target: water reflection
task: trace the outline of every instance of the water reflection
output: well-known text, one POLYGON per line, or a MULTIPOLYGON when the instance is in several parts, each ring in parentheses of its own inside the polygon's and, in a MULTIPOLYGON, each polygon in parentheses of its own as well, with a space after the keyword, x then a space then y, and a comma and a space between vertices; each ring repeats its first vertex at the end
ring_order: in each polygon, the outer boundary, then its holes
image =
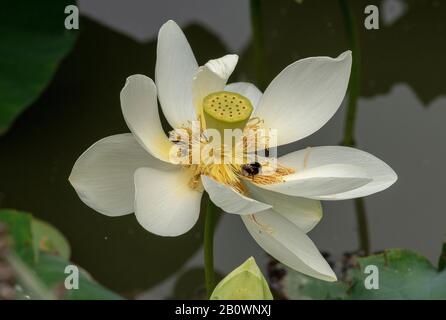
MULTIPOLYGON (((446 3, 436 0, 405 0, 406 13, 389 26, 381 25, 380 30, 367 30, 363 27, 364 9, 370 2, 365 0, 350 1, 357 19, 362 55, 362 95, 369 97, 388 92, 397 83, 404 82, 410 85, 424 104, 427 105, 438 96, 446 93, 443 76, 446 72, 446 63, 441 62, 446 53, 446 3)), ((336 56, 347 49, 348 45, 338 1, 312 0, 298 4, 294 1, 263 1, 263 20, 266 48, 266 69, 269 81, 292 61, 304 57, 322 55, 336 56)), ((251 79, 255 74, 253 68, 251 48, 248 48, 243 56, 242 62, 247 70, 245 77, 251 79)))
POLYGON ((407 13, 408 8, 406 2, 403 0, 383 0, 381 5, 382 11, 382 18, 384 25, 389 26, 390 26, 400 19, 401 17, 407 13))

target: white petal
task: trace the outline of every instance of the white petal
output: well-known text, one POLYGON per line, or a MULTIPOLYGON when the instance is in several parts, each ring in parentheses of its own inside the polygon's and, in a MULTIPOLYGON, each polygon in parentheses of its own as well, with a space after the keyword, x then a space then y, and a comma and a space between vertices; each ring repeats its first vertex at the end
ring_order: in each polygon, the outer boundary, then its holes
POLYGON ((191 176, 188 170, 179 169, 171 171, 162 171, 151 168, 139 168, 135 173, 135 214, 138 221, 145 229, 155 234, 163 236, 177 236, 185 233, 193 227, 198 219, 200 210, 200 205, 202 193, 191 189, 188 185, 191 176))
POLYGON ((222 79, 228 79, 234 70, 237 64, 239 56, 235 54, 229 54, 217 59, 214 59, 210 60, 205 64, 205 68, 221 78, 222 79))
POLYGON ((249 232, 259 245, 268 253, 280 262, 297 271, 316 278, 328 281, 336 281, 336 276, 330 267, 309 237, 301 230, 282 216, 271 211, 266 211, 254 215, 242 216, 242 219, 249 232))
POLYGON ((238 82, 229 84, 225 87, 225 91, 234 92, 239 94, 249 99, 254 109, 256 108, 262 96, 262 92, 253 84, 245 82, 238 82))
MULTIPOLYGON (((364 186, 342 193, 336 195, 336 200, 350 199, 359 197, 363 197, 383 190, 389 187, 397 181, 397 174, 383 161, 368 153, 360 150, 348 147, 332 146, 320 147, 309 148, 288 154, 280 158, 279 162, 284 165, 292 167, 300 171, 305 168, 309 169, 330 164, 341 164, 352 165, 360 168, 372 181, 364 186)), ((320 197, 324 200, 331 200, 330 198, 320 197)))
POLYGON ((228 79, 234 70, 238 60, 238 56, 233 54, 217 59, 208 61, 205 65, 200 67, 194 77, 192 88, 192 90, 194 105, 198 114, 200 114, 203 100, 206 96, 214 92, 223 91, 228 79))
POLYGON ((251 197, 259 201, 272 205, 274 211, 283 216, 306 233, 313 229, 321 219, 323 214, 322 211, 322 207, 320 201, 287 195, 263 189, 247 181, 246 186, 251 197))
POLYGON ((267 204, 251 199, 241 194, 232 188, 218 182, 213 179, 203 175, 201 177, 203 185, 205 189, 208 193, 213 203, 228 213, 244 215, 251 214, 269 209, 272 207, 267 204))
POLYGON ((128 126, 142 146, 151 154, 161 160, 169 162, 169 151, 173 144, 168 139, 162 128, 159 116, 157 100, 156 86, 151 79, 143 75, 134 75, 128 77, 125 85, 120 94, 121 104, 122 111, 126 122, 128 126))
POLYGON ((313 199, 336 199, 337 195, 363 186, 372 181, 362 169, 356 166, 340 164, 330 164, 300 171, 296 173, 284 177, 284 181, 280 183, 268 185, 257 185, 260 187, 273 191, 282 193, 287 195, 303 197, 313 199))
POLYGON ((105 138, 95 143, 77 159, 70 175, 69 180, 83 202, 93 209, 108 216, 118 216, 128 214, 134 212, 134 187, 133 174, 139 167, 148 166, 166 169, 170 166, 153 157, 145 151, 135 139, 133 135, 129 133, 116 135, 105 138))
POLYGON ((167 21, 161 28, 158 35, 156 68, 155 73, 155 79, 158 90, 159 98, 164 115, 173 128, 178 128, 190 121, 195 120, 196 116, 192 99, 192 80, 198 69, 198 65, 191 48, 183 32, 174 21, 167 21))
POLYGON ((314 57, 300 60, 286 67, 271 83, 265 91, 254 115, 264 120, 267 127, 277 130, 278 136, 278 145, 290 143, 301 139, 313 133, 323 126, 334 114, 340 106, 345 95, 349 80, 352 60, 351 51, 344 53, 335 59, 327 57, 314 57))

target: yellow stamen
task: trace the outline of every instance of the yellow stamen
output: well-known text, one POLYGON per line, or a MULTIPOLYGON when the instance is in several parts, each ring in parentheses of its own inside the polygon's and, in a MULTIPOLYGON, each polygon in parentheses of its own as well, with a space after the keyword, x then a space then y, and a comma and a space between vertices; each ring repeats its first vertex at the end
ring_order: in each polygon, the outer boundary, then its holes
POLYGON ((270 162, 270 158, 259 156, 256 151, 270 149, 270 130, 263 127, 263 120, 256 118, 249 119, 252 111, 252 107, 248 99, 238 94, 227 92, 218 92, 208 96, 204 99, 203 108, 207 125, 212 124, 216 130, 231 129, 242 126, 243 132, 242 139, 238 140, 235 148, 229 148, 225 145, 215 145, 205 133, 206 127, 201 124, 197 126, 190 123, 184 127, 170 132, 170 140, 179 147, 178 156, 182 158, 181 164, 191 172, 192 177, 189 183, 190 187, 195 190, 202 190, 201 175, 206 175, 221 183, 230 186, 241 193, 247 195, 247 191, 242 180, 249 180, 257 184, 273 184, 283 182, 284 176, 294 173, 294 169, 270 162), (261 167, 258 174, 250 176, 243 171, 243 166, 255 162, 259 163, 261 167), (194 150, 198 150, 198 162, 195 158, 194 150), (212 145, 209 152, 201 152, 212 145), (241 155, 235 154, 234 150, 241 151, 241 155), (198 127, 198 132, 193 133, 198 127), (217 101, 221 101, 220 106, 217 101), (221 161, 230 159, 230 161, 221 161))

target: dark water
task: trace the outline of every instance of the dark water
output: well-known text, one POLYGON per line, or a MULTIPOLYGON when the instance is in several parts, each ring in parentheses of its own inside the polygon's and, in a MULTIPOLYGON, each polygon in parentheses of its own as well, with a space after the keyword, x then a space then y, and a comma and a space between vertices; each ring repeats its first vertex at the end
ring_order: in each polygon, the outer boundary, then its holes
MULTIPOLYGON (((141 73, 153 77, 155 62, 155 38, 142 44, 84 17, 81 23, 81 34, 74 50, 63 63, 50 86, 41 98, 20 117, 10 132, 0 139, 0 206, 29 211, 57 226, 68 237, 73 249, 73 259, 106 286, 130 296, 149 289, 173 275, 185 264, 192 266, 200 265, 202 221, 190 232, 182 237, 171 239, 150 235, 139 226, 133 215, 117 218, 109 218, 94 212, 82 203, 68 183, 67 178, 76 159, 88 146, 103 137, 128 131, 120 112, 119 93, 127 75, 141 73)), ((395 169, 399 176, 399 182, 389 190, 365 199, 373 249, 378 250, 391 247, 404 247, 419 251, 433 260, 437 257, 446 231, 446 212, 443 199, 446 188, 446 81, 446 2, 430 0, 398 1, 405 9, 400 17, 391 24, 382 22, 380 30, 368 31, 362 27, 363 9, 369 1, 353 1, 358 24, 362 56, 362 89, 359 103, 356 137, 358 147, 379 156, 395 169)), ((319 55, 335 56, 349 48, 341 13, 337 1, 305 1, 301 4, 284 1, 263 1, 262 21, 264 38, 264 55, 263 74, 267 82, 291 62, 303 57, 319 55)), ((184 30, 200 63, 233 51, 234 43, 243 44, 241 37, 249 32, 249 24, 238 19, 249 19, 246 0, 240 5, 246 15, 231 22, 227 7, 238 9, 236 1, 228 1, 224 10, 217 10, 226 3, 215 1, 207 15, 215 15, 216 25, 210 29, 194 23, 185 25, 184 30), (240 26, 240 32, 234 31, 233 37, 240 40, 229 44, 219 38, 213 29, 225 29, 225 16, 228 24, 240 26)), ((325 218, 311 234, 318 247, 336 256, 357 248, 354 213, 351 201, 324 203, 325 218)), ((263 265, 268 259, 255 245, 237 217, 227 216, 222 218, 216 235, 216 265, 224 274, 252 254, 263 265)), ((305 140, 285 147, 281 152, 286 153, 306 146, 337 145, 342 139, 344 111, 344 106, 322 130, 305 140)), ((236 51, 242 58, 232 79, 254 81, 256 76, 250 40, 236 51)), ((147 19, 157 16, 157 9, 174 18, 182 15, 181 7, 172 5, 176 1, 167 1, 163 8, 147 3, 147 19)), ((175 279, 170 278, 166 289, 155 290, 155 297, 169 293, 175 279)), ((177 295, 187 295, 188 285, 177 284, 177 295)), ((202 274, 194 268, 186 277, 196 281, 202 274)), ((382 6, 385 1, 372 1, 382 6)))

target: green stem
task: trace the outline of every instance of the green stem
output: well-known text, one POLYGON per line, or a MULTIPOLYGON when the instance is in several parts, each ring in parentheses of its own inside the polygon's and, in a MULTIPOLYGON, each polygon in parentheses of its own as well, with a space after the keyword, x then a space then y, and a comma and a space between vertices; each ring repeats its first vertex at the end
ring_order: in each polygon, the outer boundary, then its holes
POLYGON ((252 33, 252 42, 254 54, 254 58, 256 77, 256 83, 259 89, 263 91, 266 87, 265 78, 266 66, 264 56, 264 40, 262 24, 262 14, 261 0, 250 0, 251 21, 252 33))
MULTIPOLYGON (((361 79, 360 74, 361 56, 359 40, 359 36, 357 31, 355 18, 349 3, 348 0, 339 0, 340 5, 345 23, 346 31, 351 49, 353 58, 351 75, 348 93, 349 96, 345 122, 344 135, 342 145, 351 147, 355 147, 356 145, 354 134, 357 115, 357 102, 360 91, 360 83, 361 79)), ((365 204, 363 199, 355 199, 355 208, 357 220, 360 248, 367 256, 370 252, 370 242, 365 204)))
POLYGON ((354 200, 355 202, 356 215, 358 228, 359 242, 360 248, 362 252, 366 255, 370 255, 370 241, 368 228, 367 217, 364 199, 362 198, 358 198, 354 200))
POLYGON ((205 221, 204 236, 204 258, 205 276, 205 280, 207 295, 209 299, 214 289, 215 285, 214 260, 213 262, 213 247, 214 233, 218 208, 212 202, 208 196, 207 201, 205 221))
POLYGON ((339 0, 345 22, 346 31, 348 36, 349 43, 352 51, 352 67, 348 93, 349 99, 347 110, 345 127, 344 130, 344 136, 342 144, 346 146, 355 146, 354 134, 357 110, 357 102, 360 90, 360 71, 361 57, 359 41, 359 37, 357 31, 355 18, 347 0, 339 0))

